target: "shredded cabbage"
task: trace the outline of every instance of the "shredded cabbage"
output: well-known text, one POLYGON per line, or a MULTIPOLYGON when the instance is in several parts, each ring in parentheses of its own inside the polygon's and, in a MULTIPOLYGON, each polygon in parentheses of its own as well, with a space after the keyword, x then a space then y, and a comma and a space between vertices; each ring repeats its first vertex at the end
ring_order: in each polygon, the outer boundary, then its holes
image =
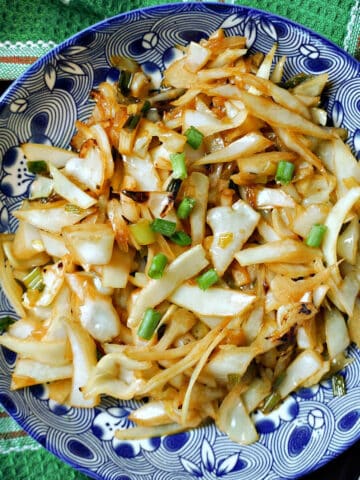
POLYGON ((42 171, 36 174, 29 197, 13 215, 20 221, 16 234, 0 235, 0 277, 3 289, 19 318, 0 337, 0 344, 17 352, 12 389, 48 382, 50 398, 77 407, 94 408, 103 394, 126 400, 148 398, 148 402, 134 411, 130 417, 138 426, 115 432, 118 439, 135 439, 177 432, 200 425, 209 418, 234 441, 248 445, 259 438, 251 414, 258 409, 274 408, 291 392, 302 386, 310 386, 347 364, 345 352, 351 341, 360 345, 359 248, 360 166, 343 140, 344 130, 326 126, 326 112, 318 107, 328 74, 306 77, 298 86, 282 80, 286 58, 275 59, 276 44, 265 56, 247 51, 245 37, 226 37, 222 29, 183 49, 183 54, 166 69, 160 93, 151 92, 151 83, 137 63, 118 57, 117 66, 133 71, 128 94, 115 83, 103 82, 91 93, 96 105, 87 123, 76 121, 76 132, 68 149, 27 143, 20 147, 27 162, 41 162, 42 171), (324 236, 309 247, 307 237, 314 224, 323 225, 324 236), (149 270, 156 270, 159 253, 166 257, 157 279, 148 277, 149 270), (279 163, 290 164, 291 175, 285 178, 277 172, 279 163), (192 208, 180 218, 178 207, 185 198, 192 208), (181 161, 180 176, 175 162, 181 161))

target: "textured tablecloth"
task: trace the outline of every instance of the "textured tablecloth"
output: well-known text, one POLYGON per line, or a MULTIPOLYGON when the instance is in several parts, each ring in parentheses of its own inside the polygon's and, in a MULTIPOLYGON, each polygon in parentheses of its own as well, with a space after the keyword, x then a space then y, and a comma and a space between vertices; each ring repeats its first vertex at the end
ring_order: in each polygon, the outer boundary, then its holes
MULTIPOLYGON (((157 0, 107 0, 0 0, 0 79, 15 79, 34 61, 69 36, 107 17, 136 8, 172 2, 157 0)), ((359 38, 360 32, 360 0, 245 0, 240 2, 232 0, 223 3, 236 3, 261 9, 287 17, 312 29, 331 40, 359 59, 360 50, 359 38)), ((28 436, 0 407, 0 480, 85 480, 85 476, 65 465, 28 436)), ((360 474, 360 442, 334 462, 317 472, 306 479, 355 480, 360 474)))
MULTIPOLYGON (((76 32, 107 17, 136 8, 171 2, 166 0, 48 0, 0 0, 0 79, 13 79, 17 77, 37 58, 45 53, 55 45, 76 32)), ((225 0, 225 3, 235 3, 258 8, 284 16, 300 23, 314 30, 333 41, 353 55, 359 55, 360 13, 360 0, 246 0, 242 1, 232 0, 225 0)))

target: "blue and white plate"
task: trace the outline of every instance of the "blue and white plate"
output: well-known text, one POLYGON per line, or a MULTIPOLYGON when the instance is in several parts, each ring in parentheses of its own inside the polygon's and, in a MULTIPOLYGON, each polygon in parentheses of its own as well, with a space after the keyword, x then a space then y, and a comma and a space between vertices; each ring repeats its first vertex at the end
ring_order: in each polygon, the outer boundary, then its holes
MULTIPOLYGON (((11 212, 27 195, 32 176, 27 171, 19 152, 19 143, 33 141, 67 147, 73 134, 75 119, 86 120, 92 108, 88 92, 105 79, 114 79, 117 73, 110 67, 109 60, 112 55, 123 55, 136 59, 155 81, 161 81, 161 72, 176 54, 174 45, 197 41, 222 27, 228 35, 245 35, 252 50, 268 51, 275 41, 279 44, 277 55, 287 55, 286 77, 301 71, 312 73, 329 72, 331 82, 327 102, 328 113, 334 124, 349 129, 349 145, 359 159, 360 152, 360 64, 336 46, 313 32, 286 19, 257 10, 227 4, 203 3, 178 3, 130 12, 104 21, 70 38, 37 62, 16 82, 0 101, 0 231, 14 230, 16 224, 11 212)), ((14 392, 9 391, 10 373, 15 361, 14 353, 0 349, 0 401, 16 421, 40 443, 64 461, 94 478, 104 480, 182 480, 195 478, 237 480, 268 480, 296 478, 324 464, 360 438, 360 351, 351 347, 348 354, 356 360, 345 371, 348 394, 342 397, 333 397, 331 386, 327 381, 311 389, 304 389, 289 397, 279 409, 268 416, 254 415, 261 439, 254 445, 243 447, 232 442, 212 425, 171 436, 148 440, 128 442, 115 440, 114 430, 129 426, 128 415, 136 403, 105 399, 99 408, 87 410, 63 407, 48 400, 44 387, 34 387, 14 392)), ((13 309, 0 291, 1 315, 11 314, 13 309)))

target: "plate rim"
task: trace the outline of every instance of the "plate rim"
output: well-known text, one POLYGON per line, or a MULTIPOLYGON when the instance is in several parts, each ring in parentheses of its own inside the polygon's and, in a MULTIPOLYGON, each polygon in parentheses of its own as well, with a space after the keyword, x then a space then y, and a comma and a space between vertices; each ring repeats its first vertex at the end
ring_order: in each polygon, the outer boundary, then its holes
POLYGON ((299 29, 307 32, 321 41, 339 52, 360 69, 360 60, 357 59, 348 52, 333 41, 320 34, 314 30, 296 21, 275 13, 257 8, 243 5, 222 3, 218 1, 214 2, 206 1, 204 2, 198 1, 171 3, 167 3, 145 7, 141 7, 134 9, 108 17, 77 32, 65 39, 46 53, 46 54, 39 58, 31 65, 16 79, 12 83, 4 92, 0 97, 0 103, 25 79, 31 75, 41 63, 51 58, 57 53, 63 49, 65 45, 73 42, 79 37, 89 31, 91 31, 108 23, 115 22, 126 16, 142 12, 148 12, 165 10, 171 6, 176 10, 190 10, 194 7, 204 6, 209 7, 216 5, 217 8, 226 10, 233 9, 235 10, 240 9, 262 15, 275 17, 299 29))
MULTIPOLYGON (((59 53, 68 46, 75 43, 84 34, 97 30, 105 29, 113 23, 122 23, 127 17, 138 14, 166 11, 170 8, 175 12, 190 12, 195 8, 196 11, 200 11, 204 8, 213 8, 215 5, 217 9, 230 13, 245 12, 249 15, 260 15, 268 18, 270 17, 284 22, 297 30, 304 31, 317 40, 326 47, 335 50, 336 54, 346 58, 346 62, 349 62, 356 67, 360 75, 360 61, 334 42, 308 27, 291 19, 275 13, 257 8, 238 4, 229 4, 217 2, 193 2, 167 3, 145 7, 141 7, 134 9, 108 17, 85 28, 75 33, 58 44, 37 60, 30 66, 15 80, 11 84, 0 97, 0 104, 5 103, 8 97, 17 91, 23 82, 25 80, 33 75, 41 64, 48 63, 55 55, 59 53)), ((52 445, 43 445, 36 439, 31 427, 26 422, 26 416, 24 419, 16 420, 2 403, 0 398, 0 403, 12 419, 32 438, 48 451, 54 455, 64 463, 83 474, 95 479, 101 479, 95 472, 86 470, 86 474, 82 467, 55 452, 52 445)), ((318 460, 317 464, 307 471, 303 471, 290 478, 298 478, 315 471, 331 461, 323 457, 318 460)), ((358 435, 353 437, 350 442, 343 444, 334 453, 334 458, 336 458, 357 442, 360 440, 360 429, 358 435)), ((216 16, 216 11, 212 13, 216 16)))

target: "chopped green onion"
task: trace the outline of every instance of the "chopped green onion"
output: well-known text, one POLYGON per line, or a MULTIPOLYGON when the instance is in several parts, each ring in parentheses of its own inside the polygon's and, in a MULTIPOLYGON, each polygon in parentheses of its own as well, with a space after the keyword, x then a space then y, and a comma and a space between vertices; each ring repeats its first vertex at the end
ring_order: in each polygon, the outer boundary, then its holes
POLYGON ((66 204, 64 208, 66 212, 81 215, 84 211, 85 210, 76 205, 72 204, 66 204))
POLYGON ((170 240, 175 243, 181 246, 187 246, 191 245, 192 241, 191 237, 185 232, 183 231, 176 231, 172 236, 171 234, 170 240))
POLYGON ((146 340, 150 340, 152 337, 160 321, 161 317, 161 313, 149 307, 145 312, 142 320, 137 332, 138 336, 146 340))
POLYGON ((281 396, 280 396, 279 392, 275 391, 268 395, 264 401, 264 404, 262 408, 262 412, 266 414, 269 413, 274 410, 274 408, 278 405, 281 400, 281 396))
POLYGON ((305 240, 306 245, 310 247, 314 247, 316 248, 320 247, 327 228, 325 225, 319 224, 314 224, 305 240))
POLYGON ((284 161, 283 160, 278 163, 275 178, 276 181, 282 184, 286 184, 290 183, 292 179, 294 174, 295 166, 292 162, 284 161))
POLYGON ((153 243, 157 240, 154 233, 150 226, 150 222, 145 219, 141 219, 136 223, 129 226, 130 231, 138 245, 148 245, 153 243))
POLYGON ((129 94, 133 75, 129 70, 122 70, 119 77, 118 84, 119 89, 122 94, 126 96, 129 94))
POLYGON ((9 316, 5 316, 5 317, 0 318, 0 334, 6 331, 10 325, 14 323, 16 320, 13 318, 9 316))
POLYGON ((141 113, 144 115, 146 115, 149 110, 150 110, 151 106, 151 104, 149 100, 145 100, 145 101, 141 109, 141 113))
POLYGON ((174 222, 158 218, 156 218, 150 225, 152 231, 162 234, 162 235, 170 237, 175 233, 176 229, 176 223, 174 222))
POLYGON ((184 197, 184 198, 180 203, 177 210, 177 214, 178 218, 183 219, 184 219, 188 218, 195 205, 195 199, 194 199, 190 197, 184 197))
POLYGON ((27 161, 27 169, 28 169, 30 173, 37 174, 45 174, 49 172, 48 165, 46 161, 42 160, 38 160, 36 161, 27 161))
POLYGON ((129 116, 124 125, 123 128, 126 128, 130 130, 134 130, 137 126, 141 118, 139 114, 135 114, 137 115, 129 115, 129 116))
POLYGON ((23 282, 26 287, 31 290, 37 290, 41 292, 45 287, 43 280, 43 276, 40 267, 36 267, 28 273, 23 279, 23 282))
POLYGON ((172 166, 173 172, 173 176, 175 179, 179 179, 183 180, 187 177, 187 173, 185 161, 185 153, 183 152, 181 153, 174 153, 170 154, 170 159, 172 166))
POLYGON ((311 79, 312 75, 301 72, 300 72, 287 80, 287 81, 282 84, 281 87, 287 89, 294 88, 302 83, 306 80, 311 79))
POLYGON ((337 374, 332 376, 332 385, 333 395, 336 396, 342 396, 346 394, 346 390, 345 381, 344 377, 340 374, 337 374))
POLYGON ((228 383, 230 387, 234 387, 236 385, 240 384, 242 378, 240 374, 236 373, 229 373, 227 376, 228 383))
POLYGON ((197 276, 196 280, 199 286, 202 290, 206 290, 207 289, 214 284, 219 280, 219 277, 215 269, 210 269, 204 273, 198 277, 197 276))
POLYGON ((282 383, 286 376, 286 371, 283 371, 276 377, 273 383, 273 389, 275 389, 276 390, 280 385, 282 383))
POLYGON ((202 142, 204 135, 198 130, 193 126, 191 126, 185 131, 185 135, 187 138, 187 143, 194 149, 198 149, 200 146, 202 142))
POLYGON ((164 270, 168 262, 167 256, 162 253, 158 253, 153 257, 152 262, 149 268, 148 272, 148 276, 153 279, 160 279, 163 275, 164 270))
POLYGON ((112 55, 110 58, 110 63, 113 67, 118 69, 122 71, 127 71, 131 73, 136 73, 140 68, 139 64, 137 62, 130 58, 116 55, 112 55))

